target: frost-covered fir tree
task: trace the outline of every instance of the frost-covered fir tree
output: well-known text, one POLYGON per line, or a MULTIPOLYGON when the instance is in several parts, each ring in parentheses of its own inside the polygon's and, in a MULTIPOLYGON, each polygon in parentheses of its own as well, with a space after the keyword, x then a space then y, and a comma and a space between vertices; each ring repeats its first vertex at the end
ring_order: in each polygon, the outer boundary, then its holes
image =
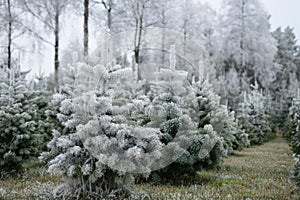
MULTIPOLYGON (((147 117, 148 121, 146 124, 147 127, 160 128, 160 139, 164 146, 165 151, 163 153, 163 160, 156 169, 160 169, 152 174, 152 178, 159 178, 158 180, 162 181, 171 182, 171 183, 179 177, 182 177, 184 173, 190 179, 195 177, 195 172, 190 164, 188 159, 182 159, 181 155, 186 155, 188 158, 190 155, 186 148, 190 144, 181 144, 181 142, 192 142, 190 137, 191 131, 196 130, 196 125, 193 123, 188 115, 184 114, 180 104, 180 97, 176 95, 172 94, 173 90, 169 87, 170 91, 160 92, 152 91, 152 94, 156 94, 149 106, 146 109, 147 117)), ((163 86, 168 87, 166 84, 163 86)), ((162 86, 162 83, 159 84, 162 86)))
POLYGON ((41 135, 38 129, 39 127, 36 121, 36 111, 38 106, 33 98, 32 93, 28 88, 24 77, 16 67, 12 67, 9 74, 5 72, 1 71, 0 90, 1 95, 0 96, 0 171, 7 171, 9 172, 22 170, 22 166, 25 162, 37 157, 40 151, 41 141, 41 135))
POLYGON ((294 98, 292 102, 292 106, 289 108, 288 121, 286 124, 286 131, 285 135, 289 140, 290 138, 290 143, 292 147, 293 152, 297 154, 300 154, 300 103, 299 94, 300 96, 300 91, 299 89, 298 96, 298 97, 294 98))
POLYGON ((53 125, 52 131, 54 129, 60 131, 64 132, 63 128, 66 128, 63 123, 64 122, 66 121, 73 111, 72 107, 70 105, 71 100, 74 96, 75 88, 75 83, 76 75, 78 72, 76 67, 74 66, 69 65, 65 67, 64 67, 62 71, 63 72, 62 81, 60 88, 60 92, 53 95, 51 101, 49 105, 49 109, 46 112, 47 117, 47 121, 53 125))
POLYGON ((298 97, 294 98, 292 104, 292 105, 289 110, 289 114, 288 119, 286 131, 288 132, 286 135, 289 140, 290 140, 290 144, 294 153, 295 163, 294 169, 292 170, 293 176, 292 174, 292 179, 296 182, 297 190, 300 194, 300 114, 299 116, 300 110, 300 99, 299 97, 300 91, 298 91, 298 97))
MULTIPOLYGON (((225 98, 225 102, 227 102, 228 106, 231 110, 236 111, 238 110, 238 105, 240 101, 240 91, 241 91, 237 85, 239 85, 239 77, 238 73, 235 68, 230 68, 226 74, 223 79, 225 79, 220 83, 221 85, 221 87, 223 87, 225 92, 224 93, 226 94, 221 95, 223 99, 224 98, 225 98)), ((241 84, 245 85, 246 83, 244 82, 241 84)))
POLYGON ((47 116, 46 112, 49 108, 49 103, 52 96, 52 93, 48 90, 47 89, 47 81, 46 77, 42 76, 35 76, 35 78, 31 80, 29 84, 30 90, 30 96, 29 98, 31 103, 36 105, 36 107, 32 112, 34 113, 33 118, 33 119, 36 123, 37 127, 36 129, 42 136, 42 147, 41 145, 42 150, 46 150, 46 146, 47 142, 49 142, 51 136, 51 132, 54 126, 52 122, 48 120, 48 116, 47 116))
POLYGON ((294 154, 295 159, 295 163, 294 168, 292 171, 293 175, 292 176, 292 181, 293 179, 296 183, 296 190, 299 194, 300 192, 300 154, 294 154))
POLYGON ((189 108, 193 121, 196 122, 198 130, 203 133, 214 133, 214 140, 216 145, 211 148, 210 156, 206 158, 204 162, 202 161, 195 164, 199 169, 207 167, 210 168, 214 168, 218 166, 221 161, 221 157, 227 155, 228 149, 224 148, 224 138, 222 138, 221 133, 223 129, 224 121, 217 121, 216 115, 219 111, 220 107, 220 97, 214 93, 212 86, 209 82, 207 77, 206 79, 201 78, 198 82, 193 83, 192 88, 192 99, 196 100, 191 104, 190 104, 189 108))
POLYGON ((254 84, 255 80, 256 79, 261 87, 265 88, 270 88, 273 81, 273 78, 278 69, 273 64, 273 60, 276 53, 276 42, 270 33, 269 14, 264 9, 261 0, 223 0, 223 11, 221 14, 221 31, 220 35, 222 42, 221 46, 222 52, 222 56, 221 60, 224 61, 225 72, 227 73, 230 68, 235 68, 238 74, 239 86, 240 91, 250 91, 250 84, 254 84))
POLYGON ((114 108, 112 102, 112 98, 108 92, 109 82, 114 74, 110 71, 100 66, 92 67, 82 63, 76 77, 75 96, 70 99, 68 105, 62 105, 60 110, 68 109, 68 107, 72 107, 72 112, 66 121, 62 120, 64 125, 69 131, 63 134, 57 131, 54 132, 54 136, 48 145, 51 151, 42 155, 42 158, 48 158, 48 155, 55 155, 53 159, 49 161, 49 171, 53 173, 61 173, 66 183, 56 190, 56 197, 84 199, 93 198, 99 199, 104 198, 126 198, 130 193, 135 173, 149 175, 153 162, 160 158, 160 151, 162 144, 159 140, 158 135, 158 129, 135 126, 114 108))
POLYGON ((277 52, 275 58, 275 64, 281 69, 276 75, 272 89, 272 95, 274 96, 275 102, 274 101, 275 106, 273 120, 281 129, 285 121, 289 112, 289 108, 293 100, 296 96, 299 85, 297 78, 297 55, 299 47, 298 47, 296 38, 292 28, 288 27, 283 30, 279 27, 272 33, 274 37, 277 41, 277 52))
MULTIPOLYGON (((70 132, 69 128, 65 126, 65 124, 73 112, 73 108, 71 105, 71 100, 74 95, 75 85, 75 81, 77 70, 74 66, 69 65, 64 67, 62 71, 63 76, 62 77, 62 82, 60 86, 60 93, 53 94, 51 99, 49 100, 48 105, 44 112, 46 117, 44 121, 48 127, 45 133, 48 140, 46 141, 48 142, 58 133, 64 135, 70 132)), ((56 155, 56 152, 52 154, 47 154, 48 159, 44 154, 44 161, 51 159, 56 155)))
POLYGON ((235 135, 236 140, 237 141, 233 142, 233 149, 236 150, 242 150, 242 149, 250 146, 250 143, 249 136, 242 127, 239 122, 234 112, 229 113, 230 120, 229 118, 229 123, 228 127, 232 127, 233 131, 234 136, 235 135))
POLYGON ((171 69, 163 69, 157 74, 159 79, 151 84, 150 90, 147 94, 150 101, 145 107, 143 114, 143 119, 144 126, 159 128, 161 133, 160 140, 164 143, 163 158, 164 159, 160 170, 153 172, 152 176, 156 181, 160 181, 172 183, 177 183, 183 181, 190 181, 196 178, 196 171, 206 168, 213 168, 219 165, 223 154, 221 137, 215 132, 211 124, 208 122, 200 126, 200 121, 199 116, 195 117, 191 114, 193 113, 196 115, 200 113, 202 108, 200 108, 194 91, 187 81, 185 73, 171 69), (177 177, 182 177, 181 179, 177 177))
POLYGON ((229 112, 227 106, 223 105, 222 104, 213 118, 212 122, 214 124, 218 123, 222 125, 222 130, 221 128, 220 135, 223 137, 224 141, 224 148, 228 150, 228 154, 231 154, 233 150, 241 150, 246 147, 250 146, 250 142, 248 138, 248 134, 246 134, 239 124, 238 121, 235 116, 235 111, 229 112))
POLYGON ((252 91, 248 94, 244 91, 244 101, 239 104, 239 109, 238 118, 240 123, 242 127, 249 136, 250 143, 251 145, 256 144, 261 144, 273 138, 275 134, 272 132, 271 125, 267 108, 268 108, 266 98, 259 89, 257 82, 255 85, 252 85, 252 91))
MULTIPOLYGON (((133 125, 153 129, 158 129, 157 136, 164 147, 160 151, 162 154, 162 159, 154 163, 151 169, 152 171, 161 169, 171 164, 179 158, 181 154, 185 152, 183 145, 175 142, 170 143, 175 137, 179 130, 180 121, 184 120, 178 104, 175 103, 175 99, 178 98, 164 91, 170 89, 170 85, 165 83, 169 81, 162 81, 156 82, 150 81, 139 81, 138 85, 129 75, 129 77, 123 86, 118 86, 117 90, 121 88, 125 89, 121 94, 120 91, 116 91, 119 97, 115 98, 114 102, 119 104, 118 107, 120 113, 124 108, 124 104, 127 100, 127 105, 130 110, 126 113, 123 112, 123 116, 130 120, 133 125), (127 96, 126 100, 124 101, 124 96, 127 96), (119 106, 122 101, 123 106, 119 106), (127 82, 128 86, 125 86, 127 82)), ((155 75, 158 76, 168 78, 163 75, 167 69, 163 69, 161 73, 155 75)), ((189 121, 186 121, 187 126, 189 121)), ((123 79, 122 83, 124 83, 123 79)))

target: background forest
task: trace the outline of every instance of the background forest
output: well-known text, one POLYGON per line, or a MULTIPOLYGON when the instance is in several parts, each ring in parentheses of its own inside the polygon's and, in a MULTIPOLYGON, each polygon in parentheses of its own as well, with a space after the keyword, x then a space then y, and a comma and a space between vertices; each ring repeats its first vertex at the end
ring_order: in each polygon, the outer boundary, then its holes
MULTIPOLYGON (((265 143, 275 138, 275 133, 282 132, 290 143, 296 162, 291 176, 300 187, 300 138, 299 126, 300 98, 300 49, 292 27, 278 28, 271 33, 268 14, 259 0, 224 0, 221 12, 217 13, 207 4, 191 0, 25 0, 0 0, 0 9, 0 171, 2 179, 24 173, 28 163, 35 162, 47 167, 48 172, 63 177, 63 185, 53 186, 53 193, 46 198, 77 199, 126 198, 140 198, 132 189, 135 183, 168 184, 194 183, 200 171, 221 169, 223 160, 238 150, 265 143), (31 52, 33 59, 49 46, 53 49, 54 74, 34 74, 24 70, 31 63, 20 58, 22 54, 31 52), (62 50, 61 46, 69 26, 78 26, 78 31, 69 41, 68 48, 62 50)), ((0 184, 0 197, 3 192, 0 184)))

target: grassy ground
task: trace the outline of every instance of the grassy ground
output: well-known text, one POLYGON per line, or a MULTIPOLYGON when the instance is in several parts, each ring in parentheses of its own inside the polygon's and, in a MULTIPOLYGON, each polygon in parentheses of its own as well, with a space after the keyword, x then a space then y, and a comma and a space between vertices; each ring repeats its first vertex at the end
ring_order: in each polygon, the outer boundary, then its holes
MULTIPOLYGON (((136 185, 135 188, 138 192, 145 192, 145 199, 213 199, 245 199, 249 200, 260 199, 300 199, 293 193, 294 185, 289 179, 290 175, 290 171, 293 166, 294 162, 292 158, 292 154, 285 140, 281 138, 278 138, 261 146, 255 146, 240 152, 235 152, 235 154, 224 160, 224 168, 218 172, 199 172, 199 183, 188 186, 155 186, 147 184, 136 185)), ((48 175, 44 169, 36 168, 26 171, 26 175, 16 178, 0 179, 0 199, 48 199, 54 186, 60 182, 58 177, 48 175)))
POLYGON ((278 200, 291 199, 299 199, 294 193, 294 185, 289 179, 290 175, 290 171, 293 166, 294 162, 292 158, 292 154, 285 140, 281 138, 278 138, 261 146, 254 146, 239 152, 235 152, 235 154, 224 160, 224 169, 218 172, 199 172, 200 180, 199 184, 195 185, 178 187, 168 186, 160 187, 162 186, 141 185, 137 187, 149 194, 151 199, 223 199, 245 199, 249 200, 260 199, 274 199, 278 200))

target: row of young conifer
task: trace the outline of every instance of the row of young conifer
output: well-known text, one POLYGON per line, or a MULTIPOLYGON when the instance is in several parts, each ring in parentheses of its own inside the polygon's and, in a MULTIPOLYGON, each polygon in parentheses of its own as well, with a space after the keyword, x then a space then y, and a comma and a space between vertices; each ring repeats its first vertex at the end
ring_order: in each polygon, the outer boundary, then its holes
POLYGON ((296 189, 299 193, 300 191, 300 92, 299 90, 297 97, 296 97, 292 100, 292 104, 289 109, 288 118, 285 125, 285 129, 284 134, 285 132, 285 137, 289 140, 293 153, 294 153, 295 163, 294 169, 292 171, 292 178, 296 183, 297 188, 296 189))
POLYGON ((61 174, 66 182, 55 190, 56 198, 83 198, 126 197, 130 195, 132 186, 136 177, 141 181, 149 181, 157 183, 181 183, 193 181, 197 176, 196 172, 200 170, 220 168, 222 164, 222 158, 228 156, 235 150, 239 150, 254 144, 261 144, 274 137, 271 127, 268 100, 254 84, 251 93, 242 93, 243 100, 237 112, 229 111, 226 105, 221 105, 219 96, 215 94, 209 81, 197 76, 198 81, 189 81, 183 72, 169 69, 164 69, 151 80, 135 80, 135 72, 131 69, 127 68, 114 71, 108 70, 101 66, 92 67, 85 64, 80 64, 66 68, 62 85, 60 92, 52 95, 45 91, 45 82, 41 81, 37 82, 26 83, 25 76, 17 72, 6 73, 2 70, 0 89, 0 132, 1 136, 0 145, 0 167, 2 172, 19 171, 26 162, 37 157, 46 164, 50 173, 61 174))

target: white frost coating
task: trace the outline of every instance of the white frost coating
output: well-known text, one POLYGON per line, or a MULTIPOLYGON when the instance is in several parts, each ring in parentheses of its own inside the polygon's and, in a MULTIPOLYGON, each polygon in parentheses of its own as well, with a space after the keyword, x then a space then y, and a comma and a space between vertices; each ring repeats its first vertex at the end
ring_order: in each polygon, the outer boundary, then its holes
POLYGON ((67 136, 63 136, 59 138, 58 137, 56 145, 59 147, 65 148, 73 146, 74 144, 67 136))
POLYGON ((79 155, 80 151, 81 151, 81 147, 77 146, 75 146, 70 149, 70 153, 76 155, 76 156, 79 155))
POLYGON ((67 174, 69 174, 67 175, 71 177, 75 175, 76 171, 76 166, 72 165, 68 168, 67 174))
POLYGON ((131 111, 130 110, 128 106, 113 106, 112 109, 114 115, 127 114, 131 111))
POLYGON ((154 139, 158 139, 158 133, 160 132, 158 128, 147 128, 135 127, 132 131, 132 135, 133 135, 138 138, 151 139, 151 138, 154 139))

